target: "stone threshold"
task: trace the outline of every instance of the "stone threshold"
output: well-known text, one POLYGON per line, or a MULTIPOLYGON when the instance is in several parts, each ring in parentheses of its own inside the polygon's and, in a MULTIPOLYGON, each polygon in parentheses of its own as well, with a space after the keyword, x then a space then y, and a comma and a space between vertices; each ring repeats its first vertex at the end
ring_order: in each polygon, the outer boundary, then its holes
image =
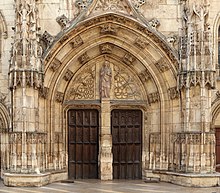
POLYGON ((178 185, 190 187, 209 187, 220 186, 220 173, 217 172, 212 174, 207 174, 183 173, 173 172, 167 171, 151 170, 147 170, 146 173, 146 182, 155 181, 160 181, 172 183, 178 185))
POLYGON ((60 170, 58 171, 54 171, 37 174, 27 174, 9 173, 3 173, 3 179, 4 185, 8 186, 17 187, 38 187, 42 186, 58 181, 65 180, 68 178, 68 174, 66 170, 60 170))

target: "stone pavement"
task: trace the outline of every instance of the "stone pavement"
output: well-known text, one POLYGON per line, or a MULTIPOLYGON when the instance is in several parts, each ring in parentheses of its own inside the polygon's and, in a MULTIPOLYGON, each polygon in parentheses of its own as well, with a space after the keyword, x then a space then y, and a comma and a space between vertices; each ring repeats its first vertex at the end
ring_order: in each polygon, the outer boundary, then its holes
POLYGON ((179 186, 168 183, 158 182, 160 183, 146 183, 140 180, 131 181, 127 180, 128 181, 122 180, 107 181, 93 180, 78 180, 73 183, 56 183, 50 184, 46 186, 40 187, 7 187, 3 185, 2 181, 0 181, 0 193, 45 193, 43 192, 50 193, 106 193, 220 193, 220 187, 206 188, 192 188, 179 186))

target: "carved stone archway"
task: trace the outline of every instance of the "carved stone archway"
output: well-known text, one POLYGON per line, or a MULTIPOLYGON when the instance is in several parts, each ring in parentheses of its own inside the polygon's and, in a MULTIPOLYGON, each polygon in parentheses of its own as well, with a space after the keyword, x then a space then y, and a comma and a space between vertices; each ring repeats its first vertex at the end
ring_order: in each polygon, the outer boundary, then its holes
MULTIPOLYGON (((48 160, 52 162, 50 166, 54 166, 64 169, 67 167, 67 124, 66 112, 72 108, 93 108, 100 109, 101 117, 101 123, 107 123, 101 125, 101 129, 110 127, 110 110, 116 108, 136 108, 144 110, 144 134, 142 159, 143 160, 143 171, 146 169, 154 169, 158 167, 161 169, 168 169, 168 162, 167 145, 172 129, 168 129, 170 123, 173 115, 168 112, 173 112, 172 105, 173 101, 179 98, 177 87, 177 62, 175 54, 166 42, 159 35, 143 24, 123 15, 114 13, 108 13, 102 15, 93 17, 80 23, 67 32, 54 43, 45 57, 45 75, 44 88, 42 91, 42 100, 40 100, 40 105, 42 109, 46 109, 46 113, 40 113, 41 120, 48 120, 42 126, 47 133, 51 133, 48 139, 50 145, 53 140, 54 146, 48 145, 49 155, 48 160), (110 61, 113 76, 112 80, 113 88, 118 87, 115 85, 124 85, 119 80, 124 79, 124 84, 129 85, 126 90, 131 89, 125 95, 130 97, 126 98, 122 97, 121 93, 115 93, 112 88, 110 96, 107 100, 100 100, 99 83, 99 74, 101 66, 105 60, 110 61), (156 146, 157 156, 149 157, 151 153, 150 141, 152 141, 152 147, 156 146), (156 160, 161 160, 161 164, 155 165, 156 160), (155 124, 152 117, 157 117, 155 124), (91 92, 85 89, 89 88, 93 88, 91 92), (91 95, 85 95, 84 91, 91 95), (159 159, 162 155, 163 160, 159 159), (154 142, 150 138, 155 139, 154 142)), ((111 136, 108 132, 100 138, 101 144, 101 148, 106 149, 105 144, 110 147, 104 155, 108 156, 107 166, 112 158, 111 151, 111 136), (107 140, 109 144, 103 143, 107 140)), ((100 151, 100 165, 101 179, 112 179, 112 173, 105 170, 107 175, 102 172, 102 164, 106 169, 105 160, 100 151)), ((175 112, 179 113, 178 107, 175 112)), ((171 123, 170 128, 174 127, 171 123)), ((153 147, 152 151, 156 151, 153 147)))

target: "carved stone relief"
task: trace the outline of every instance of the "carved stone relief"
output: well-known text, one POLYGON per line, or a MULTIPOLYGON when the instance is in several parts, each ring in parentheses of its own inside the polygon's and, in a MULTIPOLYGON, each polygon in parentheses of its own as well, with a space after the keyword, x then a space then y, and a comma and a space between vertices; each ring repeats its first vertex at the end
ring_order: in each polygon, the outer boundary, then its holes
POLYGON ((50 89, 46 87, 42 87, 39 92, 39 96, 45 99, 47 98, 49 90, 50 89))
POLYGON ((110 92, 112 84, 112 71, 110 66, 110 62, 107 60, 106 59, 101 69, 100 70, 100 84, 99 82, 100 90, 100 97, 103 98, 109 98, 110 96, 110 92))
POLYGON ((162 58, 160 60, 155 63, 156 68, 157 67, 160 72, 164 72, 168 70, 170 69, 168 68, 170 68, 168 63, 167 62, 167 61, 162 58))
POLYGON ((6 99, 7 94, 3 94, 5 93, 0 92, 0 103, 4 104, 6 99))
POLYGON ((81 37, 80 36, 79 34, 78 36, 77 36, 72 40, 70 44, 71 44, 72 48, 76 48, 83 44, 84 43, 81 37))
POLYGON ((100 52, 103 54, 111 54, 114 47, 115 46, 109 43, 105 43, 105 44, 100 45, 100 52))
POLYGON ((72 71, 68 69, 65 74, 63 78, 64 78, 65 82, 66 81, 72 80, 71 79, 73 76, 73 72, 72 71))
POLYGON ((51 70, 55 72, 61 65, 62 64, 60 60, 56 58, 55 58, 50 66, 51 70))
POLYGON ((79 62, 82 64, 84 64, 89 61, 90 58, 89 57, 86 51, 85 53, 78 58, 79 62))
POLYGON ((127 63, 126 64, 130 66, 131 65, 133 65, 134 60, 135 62, 135 57, 131 54, 130 53, 126 53, 123 58, 123 62, 127 63))
POLYGON ((159 20, 155 18, 153 18, 153 19, 149 21, 149 25, 154 29, 156 30, 159 26, 160 24, 159 20))
POLYGON ((140 79, 144 82, 149 81, 147 80, 151 79, 151 77, 150 72, 146 69, 139 74, 140 79))
POLYGON ((96 12, 103 11, 116 11, 130 14, 131 13, 131 9, 130 8, 126 2, 127 1, 117 0, 99 0, 97 3, 94 11, 98 11, 96 12))
POLYGON ((134 46, 135 44, 138 48, 142 49, 145 49, 146 47, 146 46, 150 43, 146 42, 146 40, 139 37, 137 38, 136 39, 134 43, 134 46))
POLYGON ((178 92, 177 87, 172 87, 168 89, 168 93, 169 97, 171 100, 178 99, 179 97, 179 90, 178 92))
POLYGON ((76 76, 71 84, 71 86, 66 98, 68 99, 66 100, 72 100, 95 99, 95 70, 96 70, 95 66, 92 66, 88 67, 81 73, 76 76))
POLYGON ((156 92, 148 94, 148 100, 149 104, 159 102, 160 100, 159 92, 156 92))
POLYGON ((139 89, 140 89, 140 86, 138 86, 136 81, 135 80, 130 74, 128 71, 117 66, 114 66, 114 97, 117 99, 134 99, 139 100, 143 99, 142 95, 139 89))
POLYGON ((103 35, 107 34, 116 35, 117 34, 117 30, 118 30, 116 26, 110 23, 106 23, 108 24, 103 24, 101 27, 100 34, 103 35))
POLYGON ((146 3, 146 0, 132 0, 132 3, 134 7, 138 10, 146 3))
POLYGON ((60 103, 62 103, 64 98, 64 93, 57 91, 55 96, 55 100, 60 103))
POLYGON ((45 31, 41 37, 41 41, 44 41, 42 42, 46 45, 42 47, 46 47, 46 48, 50 46, 50 44, 51 46, 54 40, 54 37, 46 31, 45 31))
POLYGON ((56 20, 61 27, 63 28, 68 27, 68 25, 69 21, 67 17, 63 14, 64 15, 62 15, 58 17, 57 18, 56 20))

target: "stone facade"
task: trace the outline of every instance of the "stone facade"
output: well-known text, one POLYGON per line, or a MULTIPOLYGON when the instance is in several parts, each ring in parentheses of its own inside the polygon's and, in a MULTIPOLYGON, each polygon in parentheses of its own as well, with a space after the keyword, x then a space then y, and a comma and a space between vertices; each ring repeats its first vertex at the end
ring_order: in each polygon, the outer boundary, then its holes
POLYGON ((71 155, 69 148, 68 112, 72 109, 96 109, 98 113, 99 130, 98 141, 98 177, 102 180, 112 180, 114 176, 113 166, 114 158, 112 132, 111 112, 116 109, 127 110, 140 110, 142 115, 141 142, 141 177, 146 180, 157 179, 187 186, 215 186, 220 184, 220 174, 216 171, 217 159, 220 155, 217 150, 217 140, 215 132, 220 126, 220 93, 219 71, 220 13, 219 8, 220 2, 216 0, 122 0, 92 0, 25 0, 8 0, 0 2, 0 143, 1 177, 7 186, 40 186, 54 181, 67 179, 70 171, 69 162, 71 155))

